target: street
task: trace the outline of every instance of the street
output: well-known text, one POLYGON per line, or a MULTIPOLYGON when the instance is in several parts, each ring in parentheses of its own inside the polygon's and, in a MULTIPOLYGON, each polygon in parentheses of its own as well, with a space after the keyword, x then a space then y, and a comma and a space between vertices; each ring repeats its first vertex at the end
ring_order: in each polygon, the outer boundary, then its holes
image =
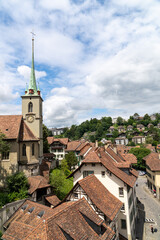
POLYGON ((138 185, 136 189, 136 193, 139 200, 144 206, 144 212, 143 209, 141 210, 145 216, 145 218, 150 219, 154 219, 154 223, 150 223, 145 222, 144 227, 143 240, 155 240, 160 239, 160 201, 153 196, 153 195, 147 187, 146 182, 147 179, 146 176, 141 177, 139 176, 137 181, 138 185), (151 225, 152 225, 154 229, 154 233, 151 232, 151 225))

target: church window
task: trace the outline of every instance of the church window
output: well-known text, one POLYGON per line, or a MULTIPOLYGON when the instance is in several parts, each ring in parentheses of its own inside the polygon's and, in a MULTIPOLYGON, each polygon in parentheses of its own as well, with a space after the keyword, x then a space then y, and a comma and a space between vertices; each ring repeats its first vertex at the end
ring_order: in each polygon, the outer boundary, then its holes
POLYGON ((2 152, 2 159, 9 159, 9 152, 2 152))
POLYGON ((34 142, 32 145, 32 157, 34 154, 34 142))
POLYGON ((29 102, 28 107, 28 112, 33 112, 33 103, 31 102, 29 102))
POLYGON ((22 149, 22 156, 26 156, 26 144, 23 144, 22 149))

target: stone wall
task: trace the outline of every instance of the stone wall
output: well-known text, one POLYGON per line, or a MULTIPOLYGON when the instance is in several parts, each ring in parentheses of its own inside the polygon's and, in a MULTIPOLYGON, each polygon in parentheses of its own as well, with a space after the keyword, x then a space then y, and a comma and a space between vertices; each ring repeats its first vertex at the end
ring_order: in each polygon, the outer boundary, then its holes
POLYGON ((24 202, 27 199, 22 199, 24 200, 20 200, 13 202, 9 203, 3 206, 0 210, 0 231, 2 231, 2 232, 4 231, 3 226, 3 225, 11 216, 24 202))

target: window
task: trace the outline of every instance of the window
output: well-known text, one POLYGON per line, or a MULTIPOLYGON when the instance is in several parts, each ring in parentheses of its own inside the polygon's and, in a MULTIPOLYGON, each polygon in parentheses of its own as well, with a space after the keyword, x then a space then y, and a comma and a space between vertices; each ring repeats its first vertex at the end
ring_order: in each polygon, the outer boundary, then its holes
POLYGON ((26 156, 26 144, 23 144, 22 149, 22 156, 26 156))
POLYGON ((105 177, 105 171, 101 171, 101 176, 104 177, 105 177))
POLYGON ((33 112, 33 106, 32 102, 29 102, 28 107, 28 112, 33 112))
POLYGON ((124 192, 122 187, 120 187, 119 190, 119 195, 120 197, 124 196, 124 192))
POLYGON ((74 193, 74 198, 77 199, 78 199, 78 193, 74 193))
POLYGON ((34 154, 34 142, 32 145, 32 157, 34 154))
POLYGON ((125 209, 125 205, 124 202, 121 208, 121 212, 122 210, 124 213, 125 209))
POLYGON ((92 163, 92 167, 95 167, 95 163, 92 163))
POLYGON ((84 178, 92 174, 94 174, 94 171, 83 171, 83 178, 84 178))
POLYGON ((9 159, 9 152, 2 152, 2 159, 9 159))
POLYGON ((121 219, 121 227, 122 229, 126 229, 126 220, 125 219, 121 219))

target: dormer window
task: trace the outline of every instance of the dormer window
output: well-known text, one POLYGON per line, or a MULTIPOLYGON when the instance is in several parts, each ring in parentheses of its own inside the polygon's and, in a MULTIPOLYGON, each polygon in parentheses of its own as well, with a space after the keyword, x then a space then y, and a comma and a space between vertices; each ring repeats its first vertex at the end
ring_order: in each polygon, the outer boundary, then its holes
POLYGON ((29 102, 28 107, 28 112, 33 112, 33 103, 31 102, 29 102))

